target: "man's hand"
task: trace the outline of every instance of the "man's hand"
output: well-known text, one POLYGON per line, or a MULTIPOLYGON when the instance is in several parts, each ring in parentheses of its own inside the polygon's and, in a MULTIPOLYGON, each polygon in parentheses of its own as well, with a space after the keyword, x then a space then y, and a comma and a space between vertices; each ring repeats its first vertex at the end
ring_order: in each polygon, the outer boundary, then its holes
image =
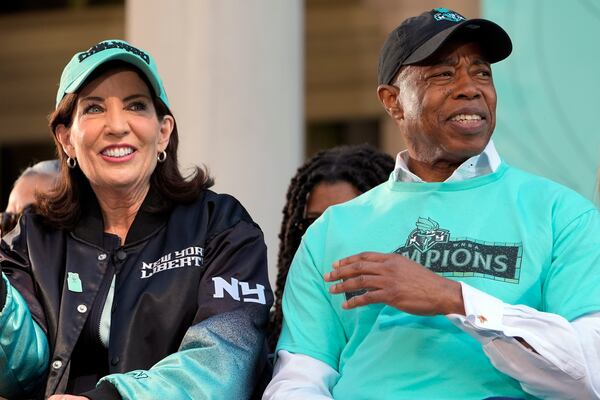
POLYGON ((328 282, 342 281, 331 286, 329 292, 335 294, 358 291, 366 288, 366 293, 353 297, 342 304, 345 309, 350 309, 370 304, 381 303, 391 306, 408 313, 418 315, 428 315, 465 314, 460 283, 444 278, 415 262, 399 254, 365 252, 336 261, 333 265, 333 271, 325 274, 324 279, 328 282))
POLYGON ((64 394, 57 394, 49 397, 48 400, 89 400, 89 398, 88 397, 72 395, 64 394))

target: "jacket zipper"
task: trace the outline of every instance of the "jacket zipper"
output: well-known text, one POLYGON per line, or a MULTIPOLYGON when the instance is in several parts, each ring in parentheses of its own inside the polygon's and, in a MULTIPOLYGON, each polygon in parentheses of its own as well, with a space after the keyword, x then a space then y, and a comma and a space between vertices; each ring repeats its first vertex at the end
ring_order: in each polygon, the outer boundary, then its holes
POLYGON ((104 275, 103 280, 92 309, 90 317, 90 324, 89 326, 93 333, 91 337, 96 338, 101 345, 104 346, 101 339, 101 326, 102 314, 107 298, 113 278, 115 275, 113 262, 109 262, 107 273, 104 275))

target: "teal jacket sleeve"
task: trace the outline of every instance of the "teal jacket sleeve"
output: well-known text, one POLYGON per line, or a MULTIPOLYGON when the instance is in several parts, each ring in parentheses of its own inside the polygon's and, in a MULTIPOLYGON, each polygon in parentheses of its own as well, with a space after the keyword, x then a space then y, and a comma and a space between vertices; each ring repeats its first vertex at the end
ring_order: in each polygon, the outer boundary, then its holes
MULTIPOLYGON (((147 398, 200 400, 207 399, 248 399, 252 394, 257 371, 255 367, 259 355, 257 351, 264 339, 251 325, 246 315, 238 313, 222 314, 189 328, 179 351, 165 358, 148 370, 138 370, 123 374, 112 374, 102 379, 96 390, 103 393, 111 389, 102 383, 108 382, 116 388, 122 399, 143 399, 147 398)), ((93 399, 105 397, 97 396, 92 392, 83 394, 93 399)))
POLYGON ((49 348, 46 335, 32 317, 25 301, 18 291, 11 286, 6 276, 2 273, 2 279, 0 283, 2 287, 0 292, 3 297, 4 305, 0 313, 0 395, 10 398, 22 396, 35 392, 43 382, 47 370, 49 359, 49 348))

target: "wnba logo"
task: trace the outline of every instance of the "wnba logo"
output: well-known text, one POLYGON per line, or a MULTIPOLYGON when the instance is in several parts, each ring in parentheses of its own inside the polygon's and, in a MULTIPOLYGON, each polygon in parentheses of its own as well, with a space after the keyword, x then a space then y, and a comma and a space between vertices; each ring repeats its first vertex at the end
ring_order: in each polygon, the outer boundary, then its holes
POLYGON ((522 256, 522 243, 508 243, 488 242, 466 238, 450 239, 450 230, 440 229, 439 225, 434 219, 418 217, 416 224, 416 228, 410 233, 404 246, 397 249, 394 253, 400 254, 444 276, 476 276, 513 283, 518 283, 522 256))

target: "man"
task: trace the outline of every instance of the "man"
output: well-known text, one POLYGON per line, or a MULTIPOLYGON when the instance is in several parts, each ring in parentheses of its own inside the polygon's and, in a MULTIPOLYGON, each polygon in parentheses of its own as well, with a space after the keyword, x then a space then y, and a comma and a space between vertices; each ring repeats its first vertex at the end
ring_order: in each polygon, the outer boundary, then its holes
POLYGON ((284 326, 279 343, 274 378, 265 392, 264 399, 480 399, 496 396, 515 398, 536 397, 589 399, 600 397, 600 214, 592 204, 567 188, 509 166, 500 159, 490 139, 495 126, 496 95, 489 64, 505 59, 512 50, 511 40, 503 29, 489 20, 466 19, 452 10, 438 8, 405 21, 389 35, 380 54, 378 97, 407 143, 407 150, 398 155, 395 170, 389 181, 348 203, 330 208, 307 232, 292 265, 283 298, 284 326))
POLYGON ((7 233, 15 226, 20 215, 26 207, 36 203, 36 194, 49 192, 54 186, 59 173, 58 160, 47 160, 38 163, 25 169, 14 183, 13 188, 10 193, 8 203, 5 212, 0 213, 0 235, 7 233))

